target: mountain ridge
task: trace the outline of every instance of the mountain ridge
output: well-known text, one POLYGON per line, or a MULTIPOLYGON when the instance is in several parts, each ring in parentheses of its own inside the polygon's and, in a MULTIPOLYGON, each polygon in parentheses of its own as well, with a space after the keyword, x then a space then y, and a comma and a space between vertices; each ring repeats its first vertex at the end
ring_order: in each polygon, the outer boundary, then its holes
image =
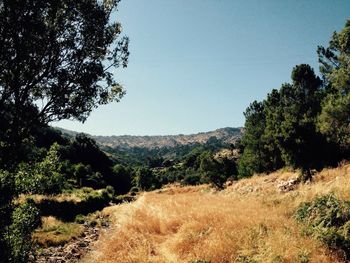
MULTIPOLYGON (((139 147, 148 148, 175 147, 181 145, 186 145, 196 143, 205 144, 209 139, 214 140, 216 139, 228 144, 234 144, 242 135, 243 131, 242 127, 235 128, 231 127, 224 127, 226 128, 221 128, 211 131, 185 135, 184 134, 172 135, 115 135, 105 136, 85 134, 94 139, 98 144, 102 146, 114 148, 118 147, 127 148, 139 147)), ((72 136, 74 136, 80 132, 77 132, 61 128, 55 127, 63 133, 72 136)))

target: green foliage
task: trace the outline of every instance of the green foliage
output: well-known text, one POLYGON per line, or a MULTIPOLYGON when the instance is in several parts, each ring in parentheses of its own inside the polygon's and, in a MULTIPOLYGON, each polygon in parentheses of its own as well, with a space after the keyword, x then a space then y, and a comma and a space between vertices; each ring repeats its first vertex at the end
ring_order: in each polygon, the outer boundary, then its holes
POLYGON ((127 67, 129 53, 128 49, 129 39, 121 36, 121 27, 113 14, 120 0, 106 1, 91 0, 87 1, 64 0, 60 1, 44 1, 4 0, 0 6, 1 47, 0 58, 1 71, 0 76, 0 139, 0 168, 12 169, 19 162, 28 160, 27 146, 33 138, 37 128, 55 120, 70 119, 85 121, 92 110, 100 105, 115 101, 119 101, 125 92, 115 78, 114 69, 120 67, 127 67))
POLYGON ((0 170, 0 263, 2 259, 9 259, 11 252, 9 249, 7 237, 8 229, 11 222, 11 217, 13 208, 11 202, 13 197, 15 193, 14 181, 12 175, 6 171, 0 170))
POLYGON ((135 194, 139 192, 140 190, 138 187, 134 186, 130 189, 130 193, 135 194))
POLYGON ((202 180, 202 175, 200 173, 196 172, 188 172, 182 181, 182 183, 185 185, 198 185, 204 182, 202 180))
POLYGON ((334 194, 329 194, 317 198, 311 202, 301 204, 295 214, 295 218, 300 222, 304 223, 307 227, 306 232, 321 240, 330 247, 336 249, 342 249, 349 258, 350 240, 349 232, 350 226, 350 203, 342 201, 336 198, 334 194))
POLYGON ((338 33, 334 33, 327 48, 318 47, 319 60, 321 64, 320 70, 323 75, 323 81, 316 75, 309 65, 302 64, 294 67, 291 76, 292 84, 283 84, 279 90, 273 90, 263 102, 253 102, 247 109, 245 113, 246 120, 245 127, 245 133, 242 139, 243 152, 239 162, 239 177, 246 177, 256 173, 267 172, 278 169, 286 165, 303 170, 303 179, 311 179, 311 169, 318 169, 328 165, 333 165, 343 158, 348 158, 350 154, 349 144, 350 140, 350 70, 350 21, 347 21, 344 28, 338 33))
POLYGON ((264 104, 260 102, 254 101, 246 110, 244 114, 246 119, 245 124, 245 131, 241 143, 243 145, 244 149, 243 153, 238 163, 239 177, 248 177, 252 175, 256 172, 259 173, 264 171, 268 168, 266 162, 268 152, 266 150, 264 146, 264 142, 262 136, 264 135, 266 124, 266 117, 264 111, 264 104))
POLYGON ((284 166, 291 166, 295 168, 300 168, 303 172, 304 179, 311 179, 310 169, 317 169, 327 164, 332 163, 337 159, 337 148, 332 143, 328 142, 326 137, 318 131, 316 121, 321 111, 321 102, 325 95, 321 80, 315 75, 313 69, 308 65, 302 64, 294 67, 291 76, 292 80, 292 84, 283 84, 279 90, 273 90, 262 103, 254 102, 247 108, 245 113, 246 119, 245 127, 246 131, 242 139, 242 144, 244 148, 243 153, 239 161, 239 177, 245 177, 250 176, 254 173, 268 172, 279 169, 284 166))
POLYGON ((108 180, 109 184, 113 186, 118 194, 124 194, 128 192, 132 186, 132 173, 131 169, 120 164, 116 164, 112 169, 113 173, 108 180))
POLYGON ((329 94, 323 103, 322 113, 320 115, 318 119, 318 126, 320 130, 323 134, 326 134, 330 141, 334 142, 341 146, 343 149, 347 149, 350 142, 350 136, 349 125, 345 125, 350 123, 349 117, 350 115, 350 94, 343 94, 338 93, 334 94, 329 94))
POLYGON ((345 224, 350 218, 350 207, 349 203, 340 200, 336 198, 334 194, 329 194, 317 198, 313 201, 309 203, 303 203, 298 209, 296 213, 296 219, 305 223, 313 227, 333 227, 331 226, 339 227, 345 224))
POLYGON ((115 194, 115 189, 111 186, 109 184, 106 188, 106 193, 107 191, 108 195, 113 197, 115 194))
POLYGON ((74 220, 77 215, 86 215, 95 211, 100 210, 107 206, 111 201, 115 201, 114 189, 110 187, 103 189, 95 190, 91 188, 85 187, 79 189, 69 190, 70 193, 77 196, 80 200, 71 199, 65 200, 58 200, 54 198, 44 198, 37 202, 36 204, 40 211, 43 216, 53 216, 63 220, 64 221, 70 221, 74 220))
POLYGON ((81 163, 77 163, 79 164, 74 165, 74 176, 76 180, 77 184, 77 186, 82 187, 83 185, 87 185, 89 184, 85 182, 88 181, 89 181, 89 177, 92 173, 92 170, 90 165, 85 165, 81 163))
POLYGON ((199 164, 200 162, 199 170, 208 180, 212 185, 218 188, 222 188, 227 179, 227 174, 224 173, 223 168, 224 168, 223 164, 219 162, 215 159, 214 158, 210 152, 204 152, 198 157, 199 159, 199 164))
POLYGON ((86 221, 87 220, 85 215, 79 214, 75 217, 74 221, 79 224, 84 224, 86 221))
POLYGON ((156 178, 151 169, 150 169, 146 167, 141 167, 137 168, 134 179, 134 183, 139 189, 144 190, 153 190, 159 188, 158 185, 159 183, 156 178))
POLYGON ((325 48, 321 46, 318 47, 319 60, 321 64, 320 69, 328 85, 329 92, 323 103, 322 113, 320 115, 318 125, 322 133, 327 135, 329 139, 341 145, 342 149, 347 149, 350 141, 350 132, 349 128, 350 120, 349 116, 350 110, 350 73, 349 69, 350 65, 350 21, 347 21, 344 28, 339 33, 335 32, 332 37, 329 43, 329 47, 325 48))
POLYGON ((21 119, 26 104, 33 105, 34 101, 41 100, 44 104, 34 117, 46 122, 53 120, 73 118, 84 121, 92 109, 98 105, 120 99, 124 92, 115 80, 111 71, 115 68, 121 66, 126 67, 128 58, 128 37, 120 37, 122 26, 112 18, 113 11, 117 9, 118 0, 108 1, 108 8, 105 1, 79 1, 65 0, 56 2, 48 1, 31 1, 15 0, 13 1, 5 1, 0 7, 0 22, 3 34, 1 36, 0 41, 2 48, 0 57, 2 68, 0 79, 1 101, 11 103, 18 109, 14 116, 21 119), (16 57, 16 63, 12 63, 12 52, 22 55, 16 57), (16 39, 16 41, 7 41, 10 39, 16 39), (15 80, 12 76, 16 76, 15 80))
POLYGON ((50 148, 48 152, 46 157, 40 162, 33 165, 23 163, 19 166, 18 171, 15 176, 16 189, 20 193, 30 193, 47 194, 51 194, 60 193, 64 187, 64 183, 65 179, 61 173, 61 164, 57 153, 59 145, 55 142, 50 148))
POLYGON ((35 228, 39 227, 40 221, 39 211, 32 200, 28 199, 26 202, 17 207, 14 211, 12 215, 12 223, 9 229, 7 237, 10 248, 9 251, 11 251, 9 262, 14 262, 18 263, 22 262, 24 263, 29 261, 29 254, 31 250, 32 246, 31 235, 35 228))
MULTIPOLYGON (((41 193, 52 194, 59 193, 70 184, 74 184, 74 178, 64 177, 73 170, 71 164, 81 163, 91 166, 93 171, 86 180, 106 186, 104 180, 109 174, 112 163, 89 139, 77 137, 76 144, 71 144, 58 133, 46 125, 53 120, 70 119, 85 121, 92 110, 99 105, 119 100, 125 93, 114 77, 113 70, 121 66, 126 67, 128 60, 128 37, 120 37, 121 27, 113 14, 120 0, 104 1, 89 0, 85 1, 42 1, 4 0, 0 5, 1 50, 0 55, 0 170, 0 221, 0 262, 27 262, 30 245, 31 232, 36 224, 37 211, 31 201, 14 208, 13 201, 17 194, 26 193, 41 193), (58 154, 64 148, 70 152, 69 158, 65 158, 64 168, 58 154), (59 147, 55 142, 64 146, 59 147)), ((111 189, 106 189, 96 199, 98 204, 102 204, 111 194, 111 189)))
POLYGON ((238 177, 239 179, 252 176, 255 172, 256 173, 264 171, 260 169, 260 159, 256 156, 256 152, 252 149, 250 147, 246 147, 243 153, 240 157, 238 163, 238 177))

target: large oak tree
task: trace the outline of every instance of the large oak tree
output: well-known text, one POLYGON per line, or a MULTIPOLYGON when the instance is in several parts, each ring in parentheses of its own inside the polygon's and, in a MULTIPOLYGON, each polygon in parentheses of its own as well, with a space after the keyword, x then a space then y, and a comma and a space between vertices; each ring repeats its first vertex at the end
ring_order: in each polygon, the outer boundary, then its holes
POLYGON ((99 105, 119 100, 124 95, 124 90, 118 83, 114 76, 114 70, 119 67, 127 67, 129 38, 121 36, 121 25, 115 19, 114 13, 120 0, 0 0, 0 220, 0 262, 28 262, 31 232, 36 226, 37 210, 31 205, 26 203, 17 209, 12 206, 12 200, 16 194, 13 182, 13 173, 18 162, 23 160, 26 145, 30 148, 31 137, 34 131, 52 121, 64 119, 73 119, 84 122, 91 111, 99 105), (12 172, 3 171, 4 167, 12 172))
POLYGON ((92 109, 99 105, 118 100, 123 96, 124 91, 114 77, 114 69, 121 66, 126 67, 128 60, 128 38, 121 35, 121 26, 119 22, 113 21, 114 13, 120 0, 15 0, 0 0, 0 113, 2 125, 0 135, 9 136, 18 144, 26 133, 34 124, 41 123, 45 124, 55 120, 68 119, 75 119, 79 121, 85 121, 92 109))

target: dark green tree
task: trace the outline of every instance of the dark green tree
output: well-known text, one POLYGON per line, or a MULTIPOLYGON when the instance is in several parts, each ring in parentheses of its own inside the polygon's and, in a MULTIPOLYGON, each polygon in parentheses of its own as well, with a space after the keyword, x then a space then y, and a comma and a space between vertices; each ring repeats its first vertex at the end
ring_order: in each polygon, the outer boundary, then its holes
POLYGON ((322 133, 326 135, 332 141, 340 145, 342 150, 349 150, 350 136, 350 54, 350 21, 347 21, 344 28, 339 33, 334 32, 327 48, 320 46, 318 48, 319 61, 321 62, 320 70, 328 86, 329 91, 327 96, 323 102, 322 112, 319 117, 318 127, 322 133))
POLYGON ((113 170, 112 168, 113 173, 110 177, 109 181, 107 182, 112 186, 113 186, 117 193, 118 194, 124 194, 128 193, 132 186, 132 173, 131 169, 120 164, 113 166, 113 170))
POLYGON ((279 91, 275 91, 268 96, 265 109, 266 121, 265 138, 270 138, 270 143, 265 147, 273 147, 277 146, 280 153, 273 151, 270 152, 273 157, 280 154, 284 164, 296 168, 301 168, 303 173, 304 179, 311 179, 311 175, 310 170, 321 166, 325 164, 325 157, 328 156, 330 148, 325 139, 318 131, 316 127, 316 121, 321 109, 321 103, 324 93, 322 82, 315 74, 313 70, 309 65, 302 64, 295 67, 292 72, 292 84, 283 84, 279 91))
POLYGON ((157 185, 158 183, 156 179, 154 174, 153 174, 152 170, 147 167, 140 167, 136 169, 134 180, 134 185, 140 189, 145 191, 150 190, 157 188, 157 185))
MULTIPOLYGON (((276 168, 271 160, 276 157, 278 159, 278 153, 274 155, 270 153, 273 151, 267 147, 271 144, 268 144, 268 140, 271 140, 271 137, 265 136, 266 124, 265 102, 260 102, 254 101, 246 110, 244 114, 246 119, 245 123, 244 134, 242 139, 240 143, 243 148, 243 152, 238 162, 238 173, 239 177, 247 177, 257 173, 267 172, 276 168)), ((273 91, 271 97, 277 92, 273 91)))
MULTIPOLYGON (((1 0, 0 5, 0 157, 1 167, 11 170, 10 177, 14 174, 18 162, 25 160, 27 145, 33 145, 35 138, 32 134, 35 129, 55 120, 70 119, 85 121, 93 109, 99 105, 119 100, 125 92, 112 73, 115 68, 127 66, 129 53, 128 48, 129 41, 127 37, 121 37, 121 25, 115 19, 114 13, 120 0, 84 0, 80 1, 70 0, 1 0)), ((1 179, 0 183, 1 195, 10 197, 0 200, 1 217, 7 219, 0 226, 0 262, 26 262, 28 249, 21 250, 15 250, 5 233, 11 232, 19 234, 18 238, 29 236, 28 231, 18 228, 18 232, 10 226, 14 224, 20 225, 23 219, 26 223, 26 216, 21 216, 17 221, 17 214, 13 211, 11 203, 14 196, 13 186, 1 179)), ((24 209, 22 213, 30 216, 29 209, 24 209)))
POLYGON ((38 123, 47 123, 51 121, 65 119, 75 119, 81 121, 85 121, 92 109, 101 104, 119 100, 125 92, 115 79, 112 73, 115 68, 121 66, 126 67, 128 59, 128 37, 120 37, 121 29, 119 22, 112 20, 112 13, 117 7, 119 0, 100 1, 96 0, 85 0, 81 1, 67 0, 55 0, 51 1, 35 0, 3 0, 0 4, 0 111, 0 115, 10 112, 8 119, 2 126, 2 133, 8 134, 13 147, 17 148, 21 146, 31 127, 38 123))
POLYGON ((245 113, 246 120, 245 127, 245 133, 242 139, 242 143, 244 150, 239 162, 239 177, 249 176, 255 173, 267 172, 275 170, 285 165, 300 168, 305 179, 311 179, 311 169, 316 169, 326 164, 330 160, 329 155, 336 156, 333 145, 327 142, 325 137, 318 130, 316 126, 316 122, 321 110, 321 102, 326 93, 321 79, 316 76, 313 70, 309 65, 302 64, 295 67, 292 72, 292 84, 283 84, 280 90, 274 90, 268 95, 266 100, 260 103, 254 101, 248 108, 245 113))
POLYGON ((84 134, 78 134, 75 138, 72 144, 71 149, 71 155, 69 159, 74 163, 82 163, 87 165, 91 165, 92 169, 101 173, 107 176, 111 172, 110 169, 113 163, 104 152, 100 150, 95 140, 88 136, 84 134))
POLYGON ((218 160, 214 158, 213 154, 209 151, 205 151, 198 157, 200 165, 199 167, 199 171, 202 176, 201 182, 205 182, 210 183, 214 186, 218 188, 222 188, 225 182, 227 181, 228 177, 232 175, 235 171, 231 171, 227 169, 230 168, 223 161, 223 160, 218 161, 218 160))

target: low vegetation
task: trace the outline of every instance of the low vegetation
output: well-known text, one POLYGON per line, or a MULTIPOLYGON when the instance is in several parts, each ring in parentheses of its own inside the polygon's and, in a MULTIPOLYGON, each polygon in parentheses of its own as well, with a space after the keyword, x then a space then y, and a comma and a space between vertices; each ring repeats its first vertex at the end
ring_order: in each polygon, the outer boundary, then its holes
POLYGON ((55 218, 55 217, 50 216, 48 217, 42 217, 42 226, 33 233, 33 238, 34 242, 38 244, 42 247, 55 246, 62 245, 68 242, 74 238, 79 237, 83 232, 84 228, 81 224, 75 223, 65 223, 55 218))
POLYGON ((90 263, 92 258, 98 262, 268 262, 342 262, 346 260, 346 247, 331 245, 308 230, 319 226, 320 221, 327 228, 337 227, 336 231, 343 235, 348 217, 347 200, 350 200, 350 184, 348 178, 350 165, 344 165, 334 169, 326 169, 315 175, 312 183, 297 185, 295 189, 285 192, 281 191, 280 184, 298 178, 298 172, 280 171, 267 175, 261 175, 239 181, 220 191, 204 185, 187 187, 173 186, 142 194, 136 202, 107 208, 102 212, 110 215, 113 223, 110 231, 97 244, 94 251, 82 261, 90 263), (336 199, 331 193, 338 193, 336 199), (321 206, 326 199, 327 206, 321 206))

